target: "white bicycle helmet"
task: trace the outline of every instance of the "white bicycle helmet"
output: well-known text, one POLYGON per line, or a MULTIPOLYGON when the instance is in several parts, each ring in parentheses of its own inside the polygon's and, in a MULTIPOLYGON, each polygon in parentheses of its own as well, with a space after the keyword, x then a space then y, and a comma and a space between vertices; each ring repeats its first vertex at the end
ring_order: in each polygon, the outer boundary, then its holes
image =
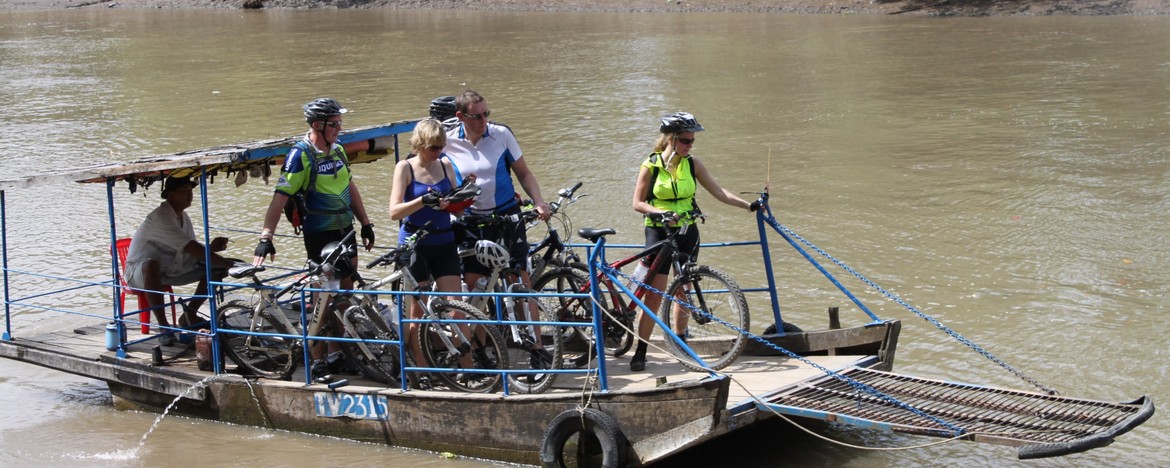
POLYGON ((487 240, 478 240, 475 246, 475 256, 480 263, 492 269, 499 270, 507 268, 510 262, 510 255, 504 247, 497 243, 487 240))

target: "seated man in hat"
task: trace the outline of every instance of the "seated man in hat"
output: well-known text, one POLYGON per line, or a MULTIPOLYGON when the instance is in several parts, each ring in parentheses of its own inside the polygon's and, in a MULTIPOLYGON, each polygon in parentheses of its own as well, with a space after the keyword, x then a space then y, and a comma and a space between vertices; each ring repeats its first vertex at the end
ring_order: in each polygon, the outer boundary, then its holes
MULTIPOLYGON (((192 205, 194 181, 187 178, 167 177, 163 182, 162 197, 164 201, 148 215, 135 232, 128 253, 123 274, 127 283, 131 288, 149 290, 146 294, 147 301, 155 316, 158 326, 170 326, 165 314, 164 299, 160 292, 165 285, 182 285, 199 282, 193 297, 183 305, 184 313, 179 319, 179 327, 186 327, 202 321, 196 313, 206 298, 197 296, 207 295, 208 281, 204 264, 205 252, 204 246, 197 241, 191 221, 185 210, 192 205)), ((212 277, 217 281, 226 276, 226 271, 234 262, 216 254, 211 253, 212 277)), ((225 237, 217 237, 211 241, 211 251, 218 252, 225 250, 229 239, 225 237)), ((174 344, 174 336, 169 334, 159 339, 163 345, 174 344)))

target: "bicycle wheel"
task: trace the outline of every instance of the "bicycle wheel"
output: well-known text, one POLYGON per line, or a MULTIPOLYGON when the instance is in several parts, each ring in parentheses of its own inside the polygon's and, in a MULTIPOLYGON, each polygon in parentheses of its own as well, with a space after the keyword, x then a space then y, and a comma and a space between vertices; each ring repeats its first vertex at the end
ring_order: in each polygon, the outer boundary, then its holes
MULTIPOLYGON (((686 267, 686 272, 673 280, 668 288, 658 316, 672 327, 676 326, 671 316, 676 303, 669 298, 681 299, 683 312, 687 314, 687 328, 680 333, 686 339, 686 343, 713 371, 727 366, 741 354, 746 344, 745 335, 723 323, 727 323, 744 331, 749 330, 750 320, 747 301, 739 286, 726 274, 716 269, 700 265, 686 267)), ((686 367, 699 371, 705 370, 679 347, 672 339, 665 339, 665 348, 680 359, 686 367)))
MULTIPOLYGON (((372 380, 392 385, 400 385, 399 377, 401 372, 399 345, 386 343, 375 343, 339 342, 344 353, 359 369, 361 373, 372 380)), ((388 325, 383 318, 368 306, 351 306, 345 311, 344 318, 347 337, 371 340, 388 341, 398 341, 398 332, 388 325)))
MULTIPOLYGON (((429 367, 444 369, 455 369, 464 368, 502 370, 508 368, 508 358, 504 339, 492 325, 487 323, 463 323, 420 323, 418 341, 429 367)), ((503 379, 501 374, 437 372, 435 377, 453 390, 474 393, 488 393, 500 388, 503 379)), ((434 299, 431 305, 431 318, 446 320, 461 316, 467 320, 486 320, 480 312, 466 302, 434 299)))
MULTIPOLYGON (((511 369, 520 370, 560 369, 562 360, 562 334, 549 327, 541 327, 541 347, 533 348, 536 342, 530 330, 534 328, 527 325, 512 324, 520 329, 521 341, 516 348, 508 348, 509 360, 512 364, 511 369)), ((510 393, 527 394, 543 393, 548 390, 556 379, 557 373, 532 373, 528 374, 508 374, 510 393)), ((527 315, 520 315, 530 304, 536 308, 537 316, 543 321, 550 321, 554 315, 541 301, 534 297, 514 296, 515 317, 522 319, 527 315)), ((513 292, 519 294, 532 293, 528 289, 521 286, 514 286, 513 292)))
MULTIPOLYGON (((598 305, 607 312, 602 319, 603 335, 607 354, 618 357, 626 353, 632 347, 633 335, 626 330, 632 328, 632 320, 616 313, 610 305, 609 298, 603 290, 598 300, 598 305)), ((569 294, 588 292, 587 272, 575 265, 573 267, 551 270, 534 282, 534 289, 541 292, 569 294)), ((592 302, 588 298, 576 297, 544 297, 543 302, 556 322, 592 322, 592 302)), ((592 331, 591 327, 576 327, 567 326, 558 328, 564 342, 563 349, 564 362, 577 361, 572 367, 580 367, 580 359, 587 359, 585 353, 593 347, 592 331)))
POLYGON ((274 379, 289 380, 296 368, 301 354, 299 340, 291 338, 249 335, 223 332, 230 331, 294 335, 298 333, 288 328, 282 321, 266 313, 255 316, 253 305, 240 300, 229 302, 218 307, 218 324, 220 345, 227 356, 247 373, 261 377, 274 379))

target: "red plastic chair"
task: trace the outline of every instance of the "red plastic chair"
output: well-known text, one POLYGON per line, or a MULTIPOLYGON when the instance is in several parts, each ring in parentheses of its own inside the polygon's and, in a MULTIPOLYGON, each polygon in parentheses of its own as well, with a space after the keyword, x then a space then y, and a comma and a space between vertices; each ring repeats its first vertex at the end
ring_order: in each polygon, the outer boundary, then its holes
MULTIPOLYGON (((145 309, 149 308, 149 304, 146 298, 146 293, 129 287, 124 278, 126 259, 132 238, 123 238, 116 241, 115 248, 120 266, 121 273, 119 277, 121 288, 120 300, 121 304, 121 309, 125 314, 126 308, 126 294, 137 296, 138 309, 145 309)), ((140 313, 141 331, 142 334, 149 334, 150 330, 151 314, 149 310, 144 310, 140 313)), ((164 285, 162 291, 166 293, 170 293, 172 317, 172 324, 177 324, 175 300, 172 287, 168 285, 164 285)))

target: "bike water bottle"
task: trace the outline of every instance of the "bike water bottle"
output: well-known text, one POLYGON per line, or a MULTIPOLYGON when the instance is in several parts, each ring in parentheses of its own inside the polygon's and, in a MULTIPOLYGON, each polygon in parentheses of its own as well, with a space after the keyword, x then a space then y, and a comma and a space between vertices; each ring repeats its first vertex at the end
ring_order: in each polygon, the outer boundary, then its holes
POLYGON ((481 293, 486 291, 487 287, 487 279, 484 277, 480 277, 476 282, 474 292, 481 293))
POLYGON ((648 267, 640 261, 639 261, 635 269, 630 276, 631 280, 627 282, 627 287, 631 289, 631 290, 636 288, 636 282, 643 282, 648 272, 648 267))
POLYGON ((388 305, 382 302, 377 303, 378 312, 386 323, 388 325, 392 328, 396 328, 398 316, 397 304, 394 300, 388 305))

